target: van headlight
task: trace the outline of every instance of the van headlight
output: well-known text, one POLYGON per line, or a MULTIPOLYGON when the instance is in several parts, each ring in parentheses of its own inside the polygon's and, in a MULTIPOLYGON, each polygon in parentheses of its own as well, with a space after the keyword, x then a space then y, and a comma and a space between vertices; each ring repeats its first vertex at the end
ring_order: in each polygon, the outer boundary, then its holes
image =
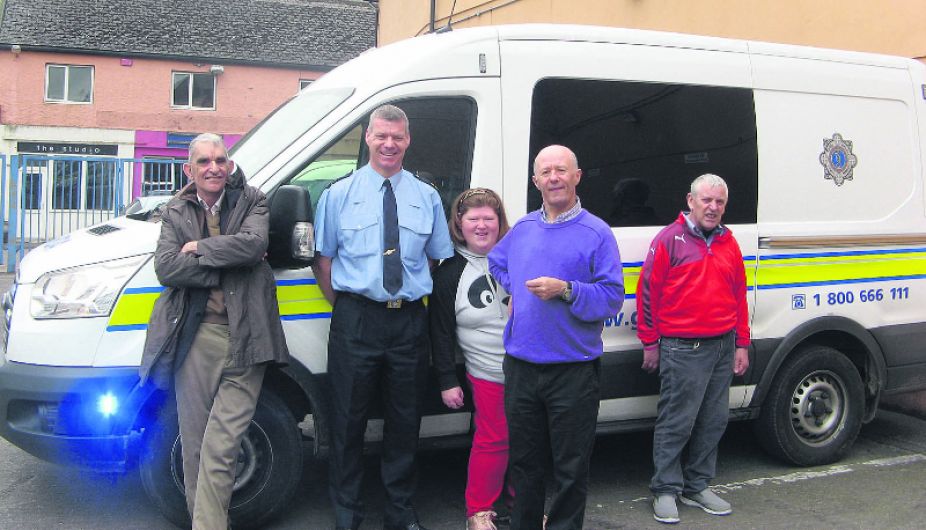
POLYGON ((50 272, 43 275, 38 279, 32 292, 30 309, 32 317, 38 319, 96 317, 109 315, 119 294, 124 286, 150 256, 144 255, 131 257, 50 272))

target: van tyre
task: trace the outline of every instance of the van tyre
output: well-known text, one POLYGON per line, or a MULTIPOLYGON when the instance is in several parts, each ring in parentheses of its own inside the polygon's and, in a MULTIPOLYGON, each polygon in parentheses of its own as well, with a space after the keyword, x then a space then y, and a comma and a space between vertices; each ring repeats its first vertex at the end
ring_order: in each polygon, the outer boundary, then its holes
POLYGON ((848 358, 835 349, 825 346, 810 346, 795 353, 783 366, 775 378, 756 424, 757 435, 760 442, 769 453, 801 466, 823 465, 839 460, 852 445, 860 430, 864 409, 863 384, 857 369, 848 358))
MULTIPOLYGON (((284 508, 297 490, 302 472, 303 458, 300 433, 295 420, 283 401, 267 388, 262 391, 251 424, 242 443, 242 451, 238 461, 235 484, 229 510, 231 524, 236 528, 258 528, 284 508)), ((146 494, 167 519, 181 528, 189 528, 191 523, 187 510, 183 487, 182 458, 175 400, 170 399, 163 406, 156 424, 147 429, 139 465, 141 480, 146 494)))

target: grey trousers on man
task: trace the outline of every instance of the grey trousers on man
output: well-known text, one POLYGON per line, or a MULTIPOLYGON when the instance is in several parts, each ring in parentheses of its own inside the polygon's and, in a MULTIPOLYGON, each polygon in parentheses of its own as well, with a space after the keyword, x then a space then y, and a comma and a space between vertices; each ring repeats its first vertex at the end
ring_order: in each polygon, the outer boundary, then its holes
POLYGON ((660 379, 660 394, 654 439, 653 456, 655 471, 649 487, 654 494, 693 494, 704 490, 715 476, 717 447, 727 425, 729 414, 729 389, 733 375, 733 358, 735 347, 734 332, 710 339, 691 339, 663 338, 660 342, 659 373, 660 379), (682 457, 687 444, 687 453, 683 464, 682 457))
POLYGON ((233 487, 240 444, 253 416, 263 380, 265 365, 236 368, 228 367, 229 331, 226 325, 202 323, 186 358, 175 374, 175 387, 182 447, 185 494, 194 529, 223 530, 228 529, 228 509, 233 487))

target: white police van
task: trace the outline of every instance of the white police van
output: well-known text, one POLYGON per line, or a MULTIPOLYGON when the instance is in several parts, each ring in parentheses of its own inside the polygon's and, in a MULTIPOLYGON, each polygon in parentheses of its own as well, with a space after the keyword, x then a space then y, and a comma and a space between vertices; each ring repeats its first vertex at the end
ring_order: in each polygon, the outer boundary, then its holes
MULTIPOLYGON (((446 204, 468 186, 486 186, 501 192, 512 220, 539 206, 540 198, 529 179, 532 157, 544 146, 556 142, 573 148, 585 173, 578 190, 583 206, 612 224, 622 253, 628 297, 623 310, 605 322, 600 431, 608 432, 652 426, 659 381, 641 370, 642 351, 635 335, 635 286, 649 240, 683 208, 690 180, 707 171, 723 176, 731 186, 726 218, 742 246, 748 278, 753 340, 750 371, 735 379, 729 395, 732 418, 755 420, 759 439, 772 453, 798 464, 820 464, 840 459, 876 411, 881 395, 926 387, 926 216, 922 140, 926 130, 926 69, 915 61, 892 57, 654 32, 578 26, 529 25, 489 27, 414 38, 370 52, 332 71, 267 118, 233 149, 231 157, 270 198, 274 241, 269 258, 275 264, 281 316, 294 361, 287 369, 269 371, 254 421, 244 444, 230 513, 237 526, 257 526, 285 507, 298 485, 306 443, 322 458, 327 447, 326 341, 330 310, 303 259, 290 252, 311 244, 292 235, 311 220, 306 194, 314 201, 327 181, 367 162, 363 134, 369 113, 383 103, 396 103, 409 114, 412 140, 405 167, 434 183, 446 204)), ((150 498, 175 522, 185 520, 179 445, 172 403, 161 393, 138 387, 136 374, 151 308, 160 291, 151 260, 160 226, 144 209, 59 239, 31 251, 20 263, 15 288, 4 298, 6 334, 0 369, 0 435, 42 459, 106 470, 124 470, 137 465, 150 498)), ((420 434, 426 441, 465 440, 471 428, 470 412, 444 409, 434 382, 420 434)))

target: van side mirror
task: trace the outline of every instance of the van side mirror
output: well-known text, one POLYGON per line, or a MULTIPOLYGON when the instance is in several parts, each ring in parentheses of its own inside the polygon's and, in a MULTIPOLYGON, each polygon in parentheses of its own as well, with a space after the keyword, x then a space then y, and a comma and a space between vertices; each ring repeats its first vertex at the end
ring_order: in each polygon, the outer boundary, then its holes
POLYGON ((311 265, 314 259, 314 239, 313 214, 309 192, 304 187, 293 185, 283 185, 274 192, 270 205, 268 262, 275 268, 301 268, 311 265))

